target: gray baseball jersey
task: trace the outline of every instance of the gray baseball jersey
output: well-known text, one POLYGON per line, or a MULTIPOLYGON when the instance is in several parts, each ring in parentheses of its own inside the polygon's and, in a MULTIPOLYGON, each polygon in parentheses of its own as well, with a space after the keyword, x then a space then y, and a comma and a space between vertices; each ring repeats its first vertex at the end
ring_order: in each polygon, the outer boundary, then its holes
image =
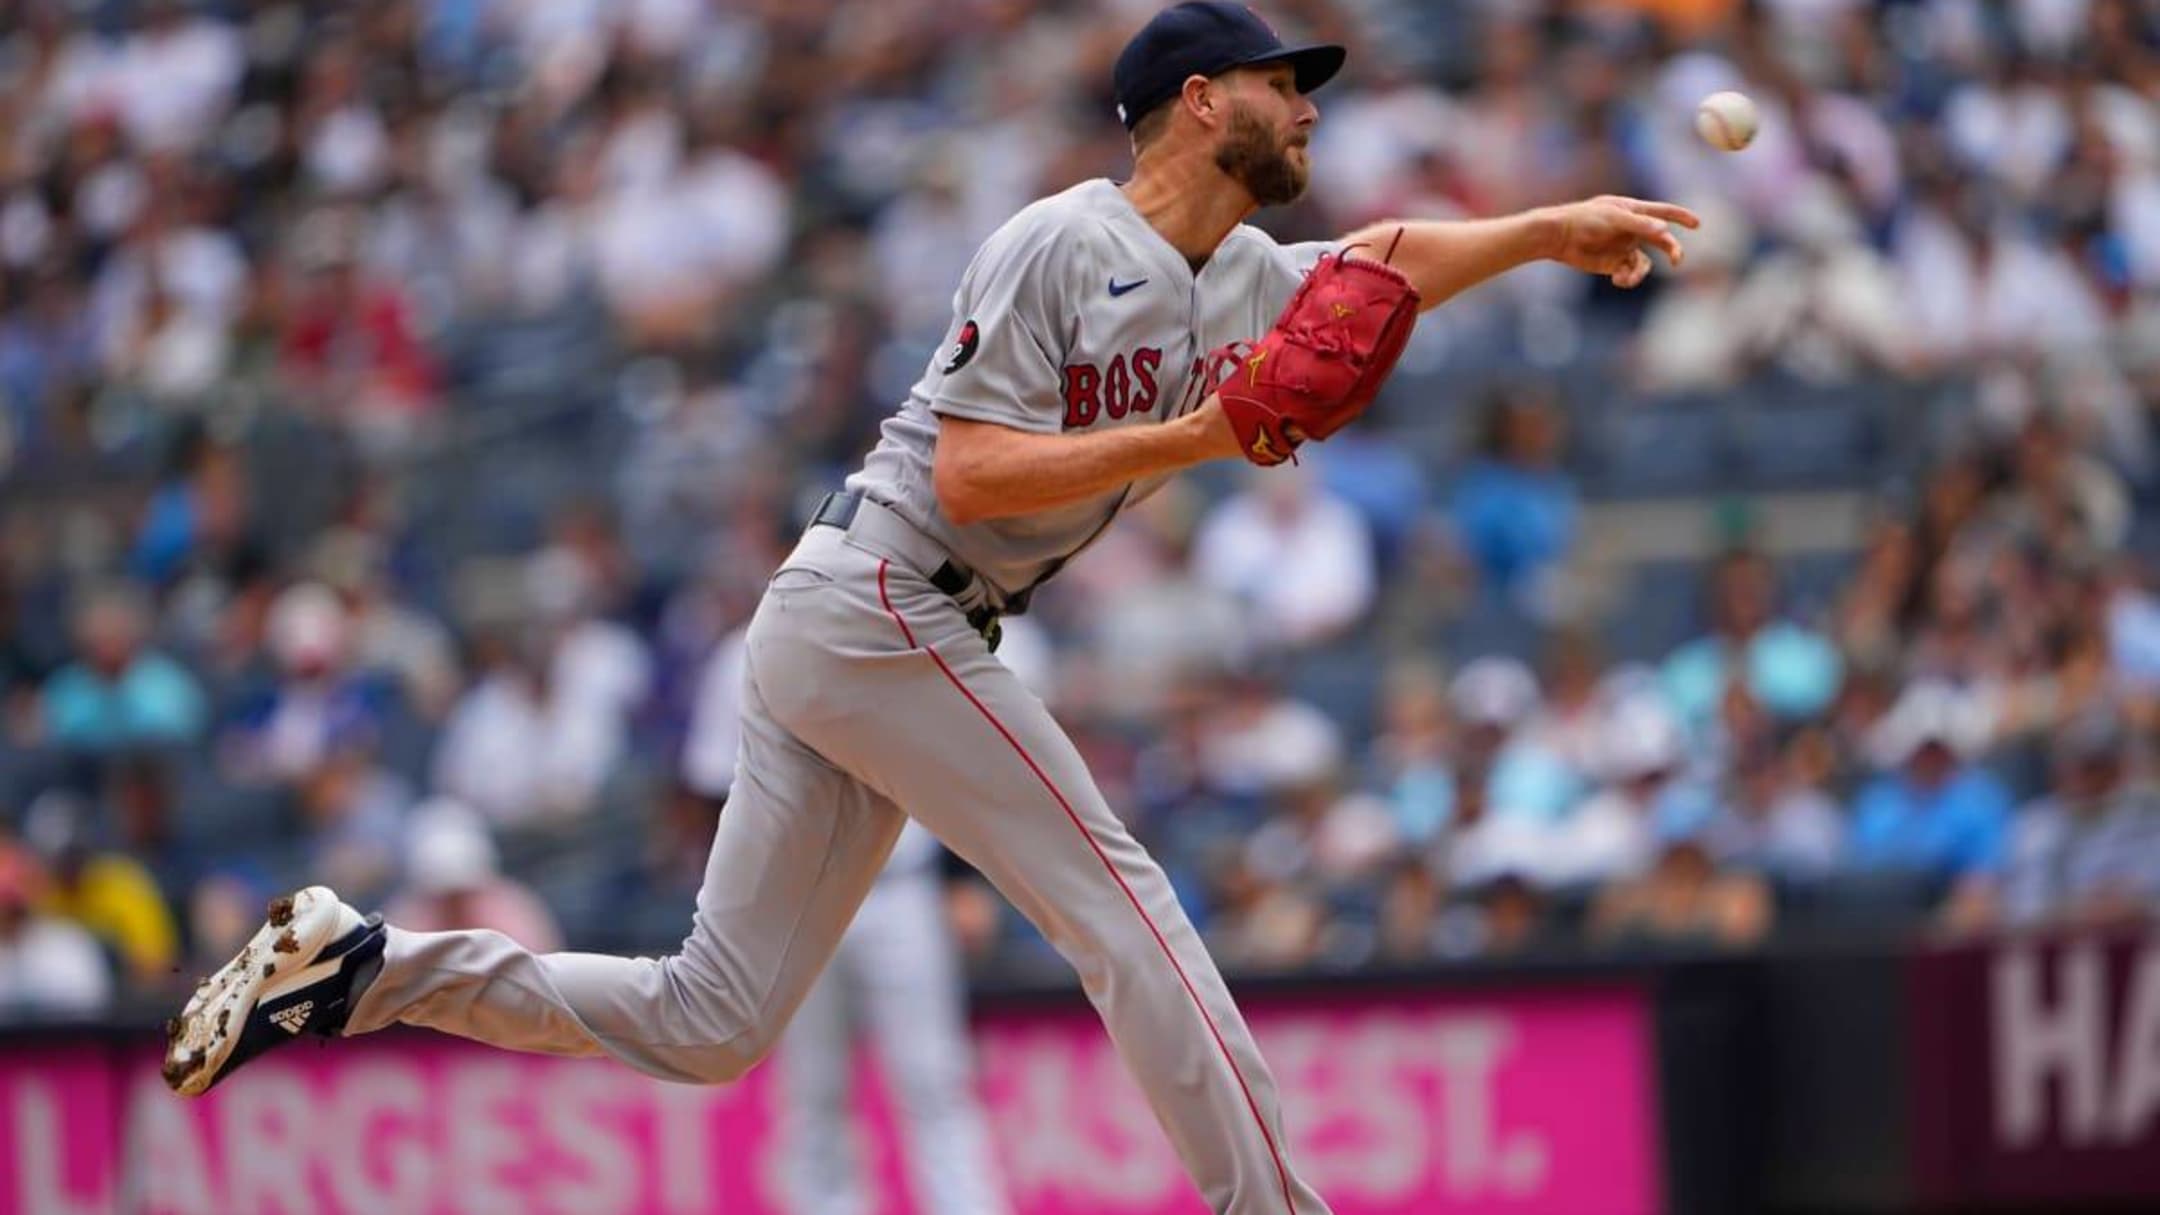
POLYGON ((1211 357, 1225 345, 1260 337, 1329 243, 1282 245, 1251 226, 1238 226, 1198 271, 1141 216, 1114 182, 1096 178, 1026 207, 990 237, 969 265, 955 296, 953 320, 946 338, 850 487, 892 508, 988 581, 994 597, 1006 600, 1042 579, 1101 532, 1119 510, 1160 487, 1160 477, 1055 510, 958 526, 939 509, 931 475, 940 417, 957 417, 1050 434, 1155 424, 1195 410, 1219 380, 1224 366, 1211 357))

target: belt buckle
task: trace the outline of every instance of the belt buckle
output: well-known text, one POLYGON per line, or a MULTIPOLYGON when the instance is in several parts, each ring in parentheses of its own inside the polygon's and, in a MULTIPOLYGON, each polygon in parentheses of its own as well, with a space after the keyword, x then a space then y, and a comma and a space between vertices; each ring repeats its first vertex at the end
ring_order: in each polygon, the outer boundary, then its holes
MULTIPOLYGON (((1002 636, 999 611, 985 603, 971 609, 963 609, 966 620, 985 640, 992 651, 996 650, 1002 636)), ((958 602, 978 576, 965 573, 949 559, 931 577, 932 585, 958 602)))
POLYGON ((994 653, 998 648, 1002 638, 1002 627, 999 612, 986 608, 981 608, 968 614, 968 620, 971 626, 976 628, 985 641, 989 650, 994 653))

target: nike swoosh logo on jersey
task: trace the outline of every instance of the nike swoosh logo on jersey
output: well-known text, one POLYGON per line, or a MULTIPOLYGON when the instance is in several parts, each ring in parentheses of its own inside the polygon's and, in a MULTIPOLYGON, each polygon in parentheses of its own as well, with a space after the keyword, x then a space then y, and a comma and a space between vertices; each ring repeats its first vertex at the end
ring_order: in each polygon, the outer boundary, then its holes
POLYGON ((1146 284, 1150 280, 1145 278, 1129 283, 1121 284, 1112 277, 1109 281, 1109 294, 1113 297, 1119 297, 1146 284))

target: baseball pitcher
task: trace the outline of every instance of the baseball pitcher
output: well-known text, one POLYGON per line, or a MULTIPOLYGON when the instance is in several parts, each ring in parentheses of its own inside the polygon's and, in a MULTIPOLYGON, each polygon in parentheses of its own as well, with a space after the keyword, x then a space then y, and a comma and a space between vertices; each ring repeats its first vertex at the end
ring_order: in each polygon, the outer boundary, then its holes
POLYGON ((1226 988, 1160 869, 1114 815, 1061 727, 994 654, 1000 615, 1024 610, 1031 592, 1167 476, 1203 461, 1237 457, 1272 466, 1356 419, 1391 368, 1419 311, 1521 263, 1547 257, 1632 287, 1651 271, 1650 250, 1682 257, 1670 224, 1697 224, 1680 206, 1608 197, 1477 222, 1385 222, 1325 244, 1281 246, 1241 221, 1305 188, 1314 92, 1343 66, 1339 46, 1288 47, 1244 5, 1197 1, 1161 11, 1122 50, 1113 89, 1136 154, 1128 181, 1089 180, 1025 208, 985 242, 962 278, 948 335, 862 469, 826 501, 767 589, 747 634, 738 779, 714 842, 693 926, 678 955, 659 959, 531 953, 493 932, 409 933, 362 915, 319 886, 282 897, 242 954, 205 982, 169 1027, 165 1078, 180 1093, 200 1093, 267 1048, 305 1034, 352 1035, 404 1022, 521 1050, 612 1057, 656 1077, 701 1084, 733 1081, 762 1059, 836 947, 910 815, 985 875, 1068 959, 1210 1209, 1225 1215, 1311 1215, 1328 1210, 1293 1163, 1273 1082, 1226 988))

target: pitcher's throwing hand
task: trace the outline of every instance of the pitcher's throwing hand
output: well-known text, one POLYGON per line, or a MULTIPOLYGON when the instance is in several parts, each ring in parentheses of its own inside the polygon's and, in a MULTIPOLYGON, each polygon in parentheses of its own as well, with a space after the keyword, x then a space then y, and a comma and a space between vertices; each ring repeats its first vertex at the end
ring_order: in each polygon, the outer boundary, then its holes
POLYGON ((1684 262, 1685 249, 1669 225, 1698 229, 1701 221, 1692 211, 1676 204, 1609 195, 1551 208, 1545 212, 1554 227, 1554 245, 1549 257, 1577 269, 1610 278, 1618 287, 1631 288, 1640 284, 1653 268, 1647 250, 1661 251, 1675 269, 1684 262))

